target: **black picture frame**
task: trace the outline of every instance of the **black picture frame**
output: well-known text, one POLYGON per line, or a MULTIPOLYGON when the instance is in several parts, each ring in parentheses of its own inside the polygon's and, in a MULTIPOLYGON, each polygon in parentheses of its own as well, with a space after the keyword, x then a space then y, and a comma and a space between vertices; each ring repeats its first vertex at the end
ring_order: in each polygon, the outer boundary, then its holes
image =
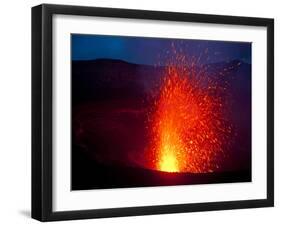
POLYGON ((230 16, 196 14, 168 12, 105 8, 57 5, 43 4, 32 8, 32 218, 42 221, 71 220, 76 219, 131 216, 140 215, 175 213, 199 211, 221 210, 264 207, 269 207, 274 205, 274 19, 230 16), (188 204, 175 204, 155 206, 85 210, 79 210, 56 212, 52 211, 52 140, 52 113, 53 107, 52 80, 52 19, 55 14, 121 18, 126 18, 169 21, 175 21, 218 24, 257 26, 267 27, 267 198, 265 199, 200 203, 188 204))

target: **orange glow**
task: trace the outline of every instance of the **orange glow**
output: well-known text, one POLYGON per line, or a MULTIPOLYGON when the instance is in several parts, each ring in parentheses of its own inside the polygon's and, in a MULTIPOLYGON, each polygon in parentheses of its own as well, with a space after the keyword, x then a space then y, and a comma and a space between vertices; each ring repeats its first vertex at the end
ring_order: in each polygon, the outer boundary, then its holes
POLYGON ((226 87, 218 87, 216 83, 212 82, 204 72, 196 72, 194 68, 185 66, 178 67, 170 66, 167 69, 154 105, 149 117, 150 138, 151 142, 150 149, 150 162, 151 168, 162 171, 171 172, 186 172, 199 173, 212 172, 219 169, 221 161, 225 154, 224 147, 228 139, 232 129, 226 122, 223 109, 226 107, 220 95, 217 95, 217 91, 226 87), (197 73, 201 73, 199 77, 197 73))

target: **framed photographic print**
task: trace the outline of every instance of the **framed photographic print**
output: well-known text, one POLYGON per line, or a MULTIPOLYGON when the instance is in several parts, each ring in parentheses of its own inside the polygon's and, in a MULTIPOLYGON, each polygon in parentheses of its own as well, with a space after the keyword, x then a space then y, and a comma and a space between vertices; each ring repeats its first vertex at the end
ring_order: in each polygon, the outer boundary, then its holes
POLYGON ((274 206, 274 135, 273 85, 274 63, 274 19, 194 14, 167 12, 42 4, 32 8, 32 217, 41 221, 63 220, 216 210, 274 206))

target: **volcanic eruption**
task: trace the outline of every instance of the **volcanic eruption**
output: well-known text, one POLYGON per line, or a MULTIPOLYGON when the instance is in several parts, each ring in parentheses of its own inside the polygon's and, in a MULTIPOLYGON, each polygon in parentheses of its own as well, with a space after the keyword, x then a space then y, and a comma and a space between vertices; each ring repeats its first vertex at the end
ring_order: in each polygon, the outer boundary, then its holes
POLYGON ((149 160, 149 167, 159 171, 172 172, 179 172, 202 173, 219 171, 223 160, 227 154, 226 146, 232 132, 232 127, 224 115, 227 108, 227 104, 224 100, 222 92, 226 90, 226 86, 219 84, 213 76, 208 75, 206 67, 196 65, 193 60, 190 64, 184 57, 179 55, 176 59, 182 61, 180 65, 176 65, 170 64, 166 70, 160 85, 159 91, 149 114, 149 127, 150 133, 149 160))

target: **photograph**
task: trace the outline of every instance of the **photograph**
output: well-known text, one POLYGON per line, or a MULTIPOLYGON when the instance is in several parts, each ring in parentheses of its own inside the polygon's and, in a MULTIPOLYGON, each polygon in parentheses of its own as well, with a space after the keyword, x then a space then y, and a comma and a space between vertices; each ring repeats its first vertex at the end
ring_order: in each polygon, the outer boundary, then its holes
POLYGON ((232 41, 146 37, 122 36, 71 33, 70 37, 71 41, 71 184, 71 190, 109 189, 166 186, 252 182, 252 177, 252 138, 252 106, 252 43, 232 41))
POLYGON ((32 7, 32 74, 32 104, 31 217, 40 221, 54 221, 181 213, 267 207, 274 207, 274 18, 247 16, 224 15, 223 11, 211 14, 181 12, 141 9, 96 7, 91 6, 42 4, 32 7))

